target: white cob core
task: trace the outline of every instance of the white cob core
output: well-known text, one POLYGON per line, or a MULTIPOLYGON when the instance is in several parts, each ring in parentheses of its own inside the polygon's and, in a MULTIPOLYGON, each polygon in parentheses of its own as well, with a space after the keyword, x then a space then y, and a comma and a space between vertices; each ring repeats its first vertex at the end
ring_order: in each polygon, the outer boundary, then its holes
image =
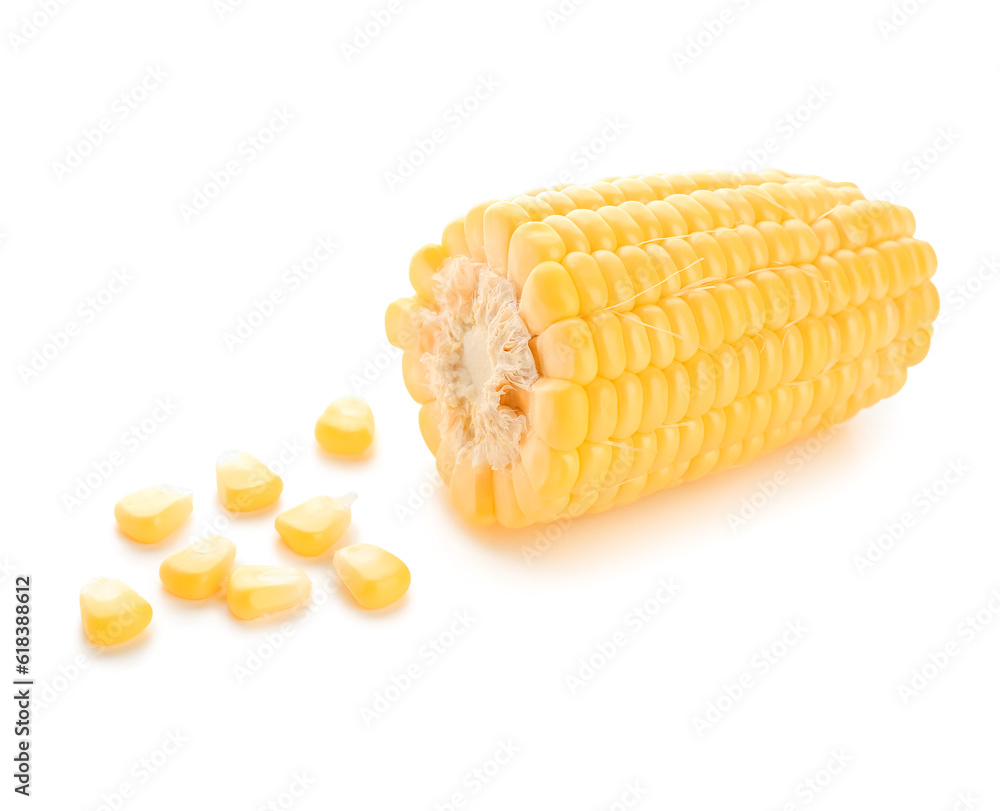
POLYGON ((510 282, 489 266, 465 257, 450 257, 434 277, 437 310, 424 309, 422 317, 432 336, 432 348, 421 357, 428 374, 428 383, 443 411, 440 429, 442 440, 456 449, 456 461, 500 469, 517 458, 519 442, 527 428, 527 415, 508 403, 516 392, 529 389, 538 377, 529 343, 531 335, 519 315, 516 293, 510 282))

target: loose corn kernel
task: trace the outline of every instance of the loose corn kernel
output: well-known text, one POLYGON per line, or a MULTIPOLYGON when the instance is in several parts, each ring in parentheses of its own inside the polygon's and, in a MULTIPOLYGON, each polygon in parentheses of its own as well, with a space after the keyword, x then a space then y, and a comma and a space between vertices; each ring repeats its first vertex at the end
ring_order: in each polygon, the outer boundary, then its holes
POLYGON ((105 646, 119 644, 135 637, 150 623, 152 616, 151 606, 131 588, 118 580, 102 577, 98 577, 86 582, 80 593, 80 608, 85 634, 93 644, 105 646))
POLYGON ((331 403, 316 422, 315 435, 317 441, 327 452, 343 455, 357 455, 363 453, 371 444, 374 434, 374 418, 371 410, 367 403, 359 398, 348 397, 339 399, 331 403))
POLYGON ((303 604, 310 597, 311 583, 306 573, 296 567, 241 566, 231 572, 227 588, 227 599, 230 611, 236 618, 247 620, 284 610, 303 604))
POLYGON ((124 497, 117 502, 114 509, 115 519, 123 533, 134 540, 144 543, 155 543, 162 540, 177 529, 191 513, 193 508, 193 496, 191 490, 164 485, 158 485, 140 490, 124 497))
POLYGON ((278 515, 275 520, 275 528, 285 543, 294 551, 302 555, 315 556, 327 551, 343 536, 351 521, 351 505, 356 499, 356 494, 351 493, 339 498, 317 496, 278 515))
POLYGON ((161 581, 167 591, 179 597, 192 600, 201 600, 215 593, 226 579, 234 562, 236 551, 235 543, 216 535, 203 539, 199 539, 183 549, 167 557, 161 564, 159 571, 161 581))
POLYGON ((218 456, 216 469, 217 487, 221 503, 227 510, 239 512, 253 511, 273 504, 279 497, 283 488, 283 482, 278 475, 259 460, 246 452, 230 451, 218 456))
POLYGON ((409 569, 400 559, 380 547, 369 544, 353 544, 337 551, 334 557, 334 566, 338 575, 361 606, 370 609, 383 608, 395 602, 405 594, 409 587, 411 580, 409 569))

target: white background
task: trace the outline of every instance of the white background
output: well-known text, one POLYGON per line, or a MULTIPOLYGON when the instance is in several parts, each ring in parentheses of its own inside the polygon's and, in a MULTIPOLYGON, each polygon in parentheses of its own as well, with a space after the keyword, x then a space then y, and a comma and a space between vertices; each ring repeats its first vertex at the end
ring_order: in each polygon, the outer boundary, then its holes
MULTIPOLYGON (((996 5, 969 1, 909 3, 889 31, 890 2, 585 2, 557 19, 545 3, 403 0, 384 29, 351 55, 343 47, 384 3, 340 2, 68 2, 30 38, 16 39, 44 3, 15 0, 0 15, 2 349, 4 637, 12 648, 13 575, 33 576, 34 796, 20 804, 49 809, 287 808, 296 779, 307 785, 295 809, 432 809, 460 798, 468 809, 639 809, 950 808, 970 794, 982 808, 999 808, 1000 614, 996 502, 996 283, 998 145, 996 5), (746 466, 553 531, 491 532, 462 525, 439 489, 382 322, 386 304, 406 292, 409 255, 472 205, 561 179, 586 182, 609 175, 766 165, 848 181, 908 205, 938 254, 942 315, 930 353, 899 395, 858 416, 832 437, 779 450, 746 466), (242 563, 304 565, 315 583, 316 606, 302 615, 241 624, 219 598, 191 605, 163 592, 157 565, 221 518, 242 563), (314 495, 358 491, 349 539, 384 545, 412 567, 412 590, 393 610, 364 614, 330 580, 330 556, 302 562, 279 543, 273 514, 314 495), (96 574, 122 578, 153 604, 155 619, 139 640, 107 653, 88 646, 79 627, 78 589, 96 574), (225 517, 214 494, 214 457, 230 447, 275 460, 286 446, 281 503, 254 517, 225 517), (121 495, 160 481, 193 488, 196 513, 180 532, 151 548, 119 536, 111 512, 121 495), (311 426, 330 399, 355 392, 370 400, 378 423, 374 453, 352 464, 320 455, 311 426), (183 207, 232 159, 241 170, 205 210, 186 218, 183 207), (224 339, 276 289, 285 298, 232 352, 224 339), (915 518, 875 564, 859 572, 856 558, 906 514, 915 518), (340 246, 295 288, 284 279, 324 238, 340 246), (948 666, 908 698, 898 688, 950 643, 948 666), (758 658, 794 622, 808 630, 765 674, 758 658), (445 134, 401 185, 388 178, 436 127, 445 134), (294 118, 262 151, 248 143, 278 108, 294 118), (167 74, 126 117, 121 101, 152 68, 167 74), (419 674, 372 723, 363 714, 414 666, 419 674), (580 664, 618 635, 615 657, 589 674, 580 664), (112 126, 93 150, 79 144, 106 117, 112 126), (676 58, 700 34, 704 51, 681 69, 676 58), (695 726, 713 705, 727 709, 704 735, 695 726), (122 291, 102 293, 120 267, 131 278, 122 291), (725 691, 748 676, 753 684, 733 703, 725 691), (64 349, 52 345, 73 321, 77 331, 64 349), (965 618, 982 609, 985 625, 972 634, 965 618), (502 743, 515 752, 508 764, 491 762, 502 743), (680 589, 656 605, 660 579, 680 589), (835 753, 848 764, 837 775, 824 771, 835 753), (455 112, 478 86, 484 98, 455 112), (450 637, 455 615, 472 625, 450 637), (633 613, 650 599, 656 615, 633 613)), ((6 703, 4 764, 13 753, 13 702, 6 703)), ((3 653, 3 679, 13 678, 12 654, 3 653)))

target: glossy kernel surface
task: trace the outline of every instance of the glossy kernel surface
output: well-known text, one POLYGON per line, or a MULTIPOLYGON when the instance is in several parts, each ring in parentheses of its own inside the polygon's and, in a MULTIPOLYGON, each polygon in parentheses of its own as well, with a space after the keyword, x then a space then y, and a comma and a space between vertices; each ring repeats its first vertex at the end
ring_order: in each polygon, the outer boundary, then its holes
POLYGON ((373 414, 367 403, 359 398, 349 397, 336 400, 330 404, 319 418, 315 426, 315 439, 328 452, 340 455, 358 455, 366 451, 373 441, 375 427, 373 414))
POLYGON ((350 506, 357 497, 352 493, 342 497, 317 496, 278 515, 275 520, 275 529, 289 548, 301 555, 310 556, 319 555, 331 548, 343 536, 350 524, 351 518, 350 506))
POLYGON ((84 631, 89 640, 96 645, 107 646, 123 643, 135 637, 148 626, 152 618, 152 609, 149 603, 131 588, 119 580, 103 577, 97 577, 87 582, 81 590, 79 600, 84 631))
POLYGON ((361 606, 368 609, 376 609, 388 606, 400 599, 408 590, 411 579, 409 569, 399 558, 380 547, 370 544, 353 544, 337 551, 334 557, 334 566, 338 575, 361 606))
POLYGON ((193 508, 193 496, 191 490, 167 485, 157 485, 140 490, 125 496, 116 503, 114 511, 116 521, 122 532, 130 538, 142 543, 155 543, 162 540, 179 528, 191 513, 193 508))
POLYGON ((227 600, 231 613, 240 619, 247 620, 295 607, 307 601, 311 591, 311 583, 305 572, 295 567, 241 566, 231 572, 227 588, 227 600))
POLYGON ((282 479, 265 464, 248 453, 241 451, 229 451, 219 456, 216 468, 217 489, 220 501, 227 510, 238 512, 254 511, 271 505, 280 497, 283 487, 282 479))
POLYGON ((210 596, 220 589, 235 561, 236 547, 234 543, 220 536, 212 536, 207 538, 198 540, 166 558, 162 563, 159 570, 160 578, 166 590, 179 597, 192 600, 199 600, 210 596))

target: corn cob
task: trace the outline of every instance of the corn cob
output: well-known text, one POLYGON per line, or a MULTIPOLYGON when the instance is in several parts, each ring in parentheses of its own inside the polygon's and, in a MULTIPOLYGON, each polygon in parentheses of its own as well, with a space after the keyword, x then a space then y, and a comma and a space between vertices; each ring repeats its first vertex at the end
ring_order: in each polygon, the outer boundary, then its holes
POLYGON ((719 172, 627 177, 534 191, 508 201, 486 201, 446 227, 440 244, 425 245, 412 258, 409 277, 416 295, 393 302, 385 313, 388 340, 401 350, 405 387, 420 406, 419 427, 459 512, 472 522, 518 527, 623 505, 649 493, 748 461, 777 446, 845 419, 897 391, 927 351, 940 300, 930 279, 937 265, 932 247, 914 237, 915 219, 906 207, 866 199, 855 185, 766 169, 758 174, 719 172))

